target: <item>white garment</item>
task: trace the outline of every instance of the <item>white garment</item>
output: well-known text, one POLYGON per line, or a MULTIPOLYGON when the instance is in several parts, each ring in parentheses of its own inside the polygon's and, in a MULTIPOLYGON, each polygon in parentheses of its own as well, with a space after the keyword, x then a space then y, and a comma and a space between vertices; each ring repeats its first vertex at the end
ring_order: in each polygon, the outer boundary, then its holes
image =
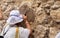
POLYGON ((23 21, 23 16, 24 15, 20 14, 19 10, 12 10, 10 13, 9 17, 7 21, 7 23, 11 24, 9 25, 14 25, 15 24, 23 21))
POLYGON ((56 36, 55 38, 60 38, 60 31, 56 36))
MULTIPOLYGON (((10 27, 10 28, 9 27, 9 24, 8 26, 7 25, 4 32, 6 32, 6 30, 9 28, 8 31, 4 37, 5 38, 15 38, 16 28, 17 27, 10 27)), ((19 38, 28 38, 29 34, 30 34, 30 30, 26 28, 20 27, 19 28, 19 38)), ((2 34, 3 34, 3 33, 2 32, 2 34)))
MULTIPOLYGON (((18 10, 13 10, 13 11, 11 11, 11 13, 10 13, 10 17, 8 18, 8 20, 7 20, 7 24, 5 25, 1 34, 3 37, 4 33, 6 33, 5 35, 4 38, 15 38, 15 34, 16 34, 16 27, 11 27, 11 25, 14 25, 15 24, 23 21, 23 16, 19 12, 18 10), (6 33, 6 31, 8 32, 6 33), (7 30, 8 30, 8 31, 7 30)), ((19 38, 28 38, 29 34, 30 34, 30 30, 22 27, 19 27, 19 38)))

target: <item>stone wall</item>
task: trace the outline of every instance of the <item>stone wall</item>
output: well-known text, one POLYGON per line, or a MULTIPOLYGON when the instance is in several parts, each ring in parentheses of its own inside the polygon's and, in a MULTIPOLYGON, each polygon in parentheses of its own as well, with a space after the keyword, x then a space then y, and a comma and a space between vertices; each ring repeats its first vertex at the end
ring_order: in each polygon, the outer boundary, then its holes
POLYGON ((3 13, 3 18, 4 19, 0 20, 0 25, 1 31, 3 27, 6 22, 6 21, 11 10, 15 9, 19 9, 20 8, 21 13, 26 14, 28 17, 28 19, 30 23, 33 30, 32 35, 31 34, 30 38, 55 38, 56 34, 60 31, 60 0, 0 0, 0 5, 2 9, 3 13), (27 5, 29 6, 24 6, 27 5))

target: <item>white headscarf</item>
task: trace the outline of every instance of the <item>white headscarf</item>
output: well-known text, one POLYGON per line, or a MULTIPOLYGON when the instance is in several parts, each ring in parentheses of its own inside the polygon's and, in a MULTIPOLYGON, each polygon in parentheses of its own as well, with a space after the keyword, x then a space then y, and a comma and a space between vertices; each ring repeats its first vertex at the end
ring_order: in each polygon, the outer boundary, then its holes
POLYGON ((12 10, 10 13, 10 17, 8 18, 7 23, 11 24, 12 25, 17 24, 15 23, 22 22, 23 21, 23 17, 20 13, 19 10, 12 10))

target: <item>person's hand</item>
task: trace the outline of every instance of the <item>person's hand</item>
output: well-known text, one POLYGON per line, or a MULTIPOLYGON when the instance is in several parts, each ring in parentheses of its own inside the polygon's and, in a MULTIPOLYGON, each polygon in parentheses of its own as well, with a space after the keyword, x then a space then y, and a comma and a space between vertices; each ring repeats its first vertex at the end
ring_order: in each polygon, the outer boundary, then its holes
POLYGON ((26 22, 27 19, 27 16, 23 16, 23 18, 26 22))

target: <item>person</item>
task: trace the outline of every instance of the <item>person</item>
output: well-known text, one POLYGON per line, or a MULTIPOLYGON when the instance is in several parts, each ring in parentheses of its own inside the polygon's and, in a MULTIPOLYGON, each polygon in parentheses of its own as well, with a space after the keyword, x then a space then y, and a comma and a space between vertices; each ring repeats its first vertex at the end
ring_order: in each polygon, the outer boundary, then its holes
POLYGON ((27 16, 20 14, 19 10, 12 10, 10 13, 9 17, 5 26, 4 27, 2 32, 1 35, 5 37, 3 38, 28 38, 29 37, 29 33, 30 35, 32 31, 29 23, 27 19, 27 16), (21 22, 24 21, 26 25, 27 28, 25 28, 21 27, 21 22))
POLYGON ((60 38, 60 32, 54 37, 56 38, 60 38))

